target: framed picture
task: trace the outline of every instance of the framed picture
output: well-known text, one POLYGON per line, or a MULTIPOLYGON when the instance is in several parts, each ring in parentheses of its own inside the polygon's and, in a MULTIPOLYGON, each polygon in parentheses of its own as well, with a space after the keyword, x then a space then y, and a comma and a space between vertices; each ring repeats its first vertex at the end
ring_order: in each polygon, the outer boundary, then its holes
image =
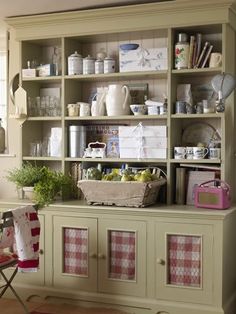
POLYGON ((131 104, 144 104, 145 100, 149 99, 148 98, 148 84, 146 83, 134 83, 130 84, 127 84, 128 88, 129 87, 131 98, 131 104))

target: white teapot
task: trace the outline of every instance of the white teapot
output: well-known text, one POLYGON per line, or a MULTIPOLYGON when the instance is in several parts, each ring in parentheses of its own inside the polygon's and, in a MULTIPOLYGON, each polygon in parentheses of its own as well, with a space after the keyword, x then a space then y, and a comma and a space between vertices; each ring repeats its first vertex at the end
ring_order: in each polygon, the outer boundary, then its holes
POLYGON ((128 115, 130 114, 130 110, 131 98, 128 86, 119 84, 113 84, 108 86, 108 91, 106 97, 106 105, 107 115, 110 116, 128 115))

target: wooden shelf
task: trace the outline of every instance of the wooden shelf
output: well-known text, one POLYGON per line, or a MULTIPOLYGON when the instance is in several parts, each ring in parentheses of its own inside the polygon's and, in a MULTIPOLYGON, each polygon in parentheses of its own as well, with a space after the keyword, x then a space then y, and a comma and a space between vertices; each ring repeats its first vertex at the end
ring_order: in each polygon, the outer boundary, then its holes
POLYGON ((168 116, 164 115, 141 115, 137 116, 133 115, 125 115, 123 116, 93 116, 79 117, 81 116, 75 117, 65 117, 65 120, 70 121, 77 121, 75 120, 82 121, 104 121, 111 120, 109 121, 116 120, 155 120, 159 119, 160 120, 166 120, 168 116))
POLYGON ((95 81, 99 80, 100 81, 121 80, 132 78, 133 79, 138 79, 142 78, 146 79, 151 78, 160 78, 162 79, 167 78, 167 70, 165 71, 157 71, 129 72, 121 72, 104 74, 100 74, 80 75, 74 75, 68 76, 70 75, 65 75, 65 79, 68 80, 91 81, 95 81))
POLYGON ((131 159, 111 158, 73 158, 67 157, 66 156, 65 161, 71 161, 86 162, 105 163, 110 163, 108 162, 117 163, 154 163, 158 164, 163 163, 163 164, 167 163, 167 160, 165 159, 137 159, 129 158, 131 159))

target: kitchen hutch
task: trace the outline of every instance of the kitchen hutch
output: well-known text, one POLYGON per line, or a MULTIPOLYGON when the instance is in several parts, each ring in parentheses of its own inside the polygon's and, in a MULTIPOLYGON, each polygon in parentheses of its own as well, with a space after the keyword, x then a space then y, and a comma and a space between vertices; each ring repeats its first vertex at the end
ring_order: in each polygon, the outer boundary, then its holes
MULTIPOLYGON (((178 84, 208 84, 215 75, 223 72, 235 74, 235 33, 236 27, 235 6, 231 0, 204 0, 200 2, 179 0, 156 3, 33 16, 10 18, 6 19, 10 29, 10 41, 20 48, 10 52, 10 60, 19 60, 20 85, 26 90, 29 99, 38 97, 42 88, 57 88, 60 92, 60 107, 54 115, 30 115, 21 127, 22 148, 19 157, 23 162, 27 161, 49 166, 68 173, 74 163, 80 163, 85 167, 98 164, 97 158, 69 158, 68 145, 68 130, 70 125, 129 125, 134 126, 141 122, 145 125, 167 126, 167 158, 137 159, 104 158, 98 160, 102 165, 119 166, 124 163, 136 166, 158 166, 166 172, 167 180, 165 200, 161 203, 142 209, 105 206, 88 206, 84 201, 76 200, 53 204, 40 211, 41 227, 41 267, 38 274, 18 275, 17 283, 24 297, 40 296, 53 301, 63 298, 86 305, 96 305, 117 307, 129 313, 208 314, 234 314, 236 306, 236 254, 234 248, 236 214, 235 207, 222 211, 199 209, 185 205, 175 206, 176 170, 180 165, 191 166, 192 160, 173 158, 174 146, 181 146, 182 132, 192 124, 209 125, 217 130, 221 139, 221 159, 194 160, 194 168, 213 167, 218 169, 220 178, 230 184, 235 194, 235 139, 234 135, 235 111, 235 97, 233 92, 226 100, 225 112, 219 113, 177 115, 174 111, 178 84), (156 97, 160 99, 166 94, 168 102, 167 115, 72 117, 67 116, 67 105, 79 101, 87 102, 94 89, 118 82, 125 84, 149 84, 149 98, 156 97), (174 69, 174 46, 179 32, 190 34, 202 33, 205 41, 212 41, 215 50, 223 55, 222 66, 217 68, 174 69), (167 69, 155 71, 118 72, 119 44, 128 42, 139 43, 142 47, 167 48, 167 69), (67 59, 75 50, 84 56, 95 55, 102 48, 117 61, 116 73, 68 75, 67 59), (43 141, 54 127, 62 128, 60 154, 56 156, 31 156, 29 144, 38 140, 43 141), (22 69, 27 69, 27 61, 51 62, 49 57, 56 46, 61 55, 57 75, 42 77, 22 77, 22 69), (183 265, 179 264, 178 259, 182 259, 183 265)), ((23 203, 12 201, 0 201, 3 209, 23 203)))

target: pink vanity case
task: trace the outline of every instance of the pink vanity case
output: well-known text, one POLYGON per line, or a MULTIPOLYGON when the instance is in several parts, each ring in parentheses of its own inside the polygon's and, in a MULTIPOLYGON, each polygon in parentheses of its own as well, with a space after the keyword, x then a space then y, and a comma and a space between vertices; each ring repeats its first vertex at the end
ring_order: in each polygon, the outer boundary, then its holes
POLYGON ((226 209, 230 207, 231 206, 230 187, 227 183, 219 179, 214 179, 216 180, 212 180, 204 182, 198 186, 195 187, 194 192, 194 203, 196 207, 206 208, 213 209, 226 209), (211 184, 214 183, 214 185, 211 184))

